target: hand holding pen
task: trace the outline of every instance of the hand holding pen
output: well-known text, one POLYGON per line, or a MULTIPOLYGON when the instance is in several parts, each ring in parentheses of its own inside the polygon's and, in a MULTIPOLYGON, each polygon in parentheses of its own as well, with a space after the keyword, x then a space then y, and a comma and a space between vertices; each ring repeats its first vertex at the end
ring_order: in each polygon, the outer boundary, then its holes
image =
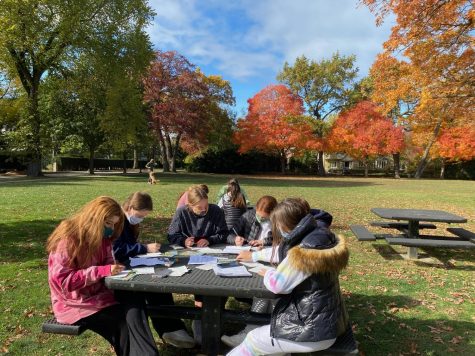
POLYGON ((184 233, 182 233, 185 237, 186 238, 184 242, 185 248, 190 248, 194 245, 195 241, 194 237, 193 236, 189 236, 184 233))
POLYGON ((121 272, 125 269, 125 266, 121 264, 118 264, 115 258, 114 252, 112 248, 111 252, 113 260, 114 265, 111 265, 111 275, 115 275, 121 272))
POLYGON ((235 238, 235 242, 236 246, 241 246, 248 241, 243 237, 238 234, 234 227, 232 229, 236 236, 235 238))

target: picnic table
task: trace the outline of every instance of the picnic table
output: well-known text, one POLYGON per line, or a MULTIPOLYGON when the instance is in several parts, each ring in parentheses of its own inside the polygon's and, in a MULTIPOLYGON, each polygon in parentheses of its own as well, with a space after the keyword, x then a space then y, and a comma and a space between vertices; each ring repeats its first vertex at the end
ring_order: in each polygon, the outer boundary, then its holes
POLYGON ((352 225, 350 228, 359 240, 365 241, 374 240, 378 238, 383 238, 390 244, 408 246, 408 252, 407 257, 410 259, 418 259, 417 247, 465 248, 475 248, 475 234, 467 230, 460 228, 450 228, 446 229, 455 236, 449 236, 427 235, 421 234, 421 230, 426 229, 438 229, 432 222, 447 223, 466 223, 468 219, 448 212, 438 210, 406 209, 371 208, 371 211, 376 215, 384 219, 395 220, 399 222, 385 221, 372 222, 371 225, 390 229, 397 229, 402 233, 398 235, 388 234, 383 234, 375 235, 361 225, 352 225))
MULTIPOLYGON (((136 275, 132 280, 109 278, 104 279, 106 286, 111 289, 143 292, 193 294, 202 296, 203 308, 182 307, 178 306, 173 307, 167 306, 155 308, 156 316, 162 316, 192 318, 201 318, 202 324, 202 350, 205 354, 212 355, 218 354, 221 342, 222 328, 224 320, 229 321, 239 321, 265 324, 270 321, 270 315, 251 315, 241 312, 226 310, 224 308, 227 297, 248 298, 263 298, 274 299, 276 295, 267 290, 263 283, 263 277, 255 273, 250 277, 238 277, 228 278, 216 276, 213 270, 201 270, 192 265, 187 265, 191 271, 179 277, 156 278, 153 274, 136 275)), ((188 264, 189 256, 181 256, 177 255, 173 268, 188 264)), ((155 266, 156 271, 167 267, 155 266)), ((151 315, 155 312, 153 308, 147 312, 151 315)), ((227 255, 226 257, 236 257, 236 255, 227 255)))

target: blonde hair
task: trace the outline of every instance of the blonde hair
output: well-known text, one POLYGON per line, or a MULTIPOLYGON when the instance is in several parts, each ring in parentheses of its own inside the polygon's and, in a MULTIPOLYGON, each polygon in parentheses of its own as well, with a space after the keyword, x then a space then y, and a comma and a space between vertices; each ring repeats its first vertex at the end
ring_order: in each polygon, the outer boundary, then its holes
POLYGON ((195 185, 190 187, 189 187, 187 192, 188 196, 188 204, 187 202, 188 207, 195 205, 204 199, 208 199, 207 191, 204 189, 203 185, 195 185))
POLYGON ((153 209, 153 205, 152 198, 148 193, 142 192, 136 192, 132 194, 124 201, 124 202, 122 206, 125 211, 129 210, 130 208, 134 209, 138 211, 143 210, 152 211, 153 209))
POLYGON ((66 240, 67 252, 70 258, 70 266, 75 266, 81 268, 87 267, 93 256, 101 246, 104 233, 104 224, 107 219, 115 216, 119 217, 119 221, 115 224, 113 234, 110 240, 113 240, 121 234, 124 221, 124 215, 122 209, 118 203, 110 197, 105 196, 101 196, 89 202, 79 211, 71 217, 62 221, 48 238, 46 250, 49 253, 55 252, 60 241, 66 240))

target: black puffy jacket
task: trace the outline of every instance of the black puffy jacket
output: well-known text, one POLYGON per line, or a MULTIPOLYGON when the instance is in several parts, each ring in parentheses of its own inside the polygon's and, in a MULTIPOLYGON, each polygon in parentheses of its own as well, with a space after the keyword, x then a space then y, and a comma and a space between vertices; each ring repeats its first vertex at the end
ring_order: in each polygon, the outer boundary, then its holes
POLYGON ((288 240, 284 241, 279 247, 279 258, 280 262, 287 256, 291 267, 313 274, 300 284, 289 294, 281 295, 274 309, 271 319, 271 337, 286 339, 299 342, 313 342, 331 339, 335 338, 343 333, 348 323, 348 317, 341 294, 338 277, 340 271, 346 267, 350 255, 343 237, 337 237, 327 228, 321 228, 313 216, 309 214, 292 230, 288 240))

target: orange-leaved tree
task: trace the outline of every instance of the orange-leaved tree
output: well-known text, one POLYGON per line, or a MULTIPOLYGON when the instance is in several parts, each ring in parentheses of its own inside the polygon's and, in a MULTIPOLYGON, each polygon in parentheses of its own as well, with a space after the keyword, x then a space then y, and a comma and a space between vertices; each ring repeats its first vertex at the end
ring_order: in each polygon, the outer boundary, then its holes
POLYGON ((395 127, 391 119, 382 115, 377 109, 376 105, 369 101, 364 101, 359 103, 352 108, 344 112, 336 119, 328 136, 327 141, 330 151, 345 153, 362 162, 365 168, 365 176, 368 177, 368 171, 369 161, 379 156, 390 155, 401 151, 404 145, 404 136, 401 128, 395 127))
POLYGON ((302 115, 304 111, 302 100, 291 92, 285 85, 269 85, 254 96, 248 100, 248 113, 245 118, 238 120, 236 132, 233 137, 235 143, 239 145, 239 152, 242 153, 254 150, 276 154, 280 156, 282 173, 284 173, 288 159, 293 155, 297 155, 307 148, 307 143, 313 132, 312 128, 302 115))
POLYGON ((431 155, 431 150, 439 137, 442 129, 448 129, 472 123, 474 118, 475 96, 475 83, 474 79, 475 65, 475 53, 473 45, 473 33, 475 12, 472 0, 415 0, 411 1, 399 0, 361 0, 377 17, 378 24, 391 12, 397 17, 389 39, 384 43, 384 52, 379 56, 370 73, 374 80, 374 95, 372 100, 382 104, 383 113, 388 114, 403 102, 408 110, 400 116, 407 122, 409 128, 415 132, 415 137, 426 138, 419 142, 423 151, 415 176, 419 179, 431 155))

